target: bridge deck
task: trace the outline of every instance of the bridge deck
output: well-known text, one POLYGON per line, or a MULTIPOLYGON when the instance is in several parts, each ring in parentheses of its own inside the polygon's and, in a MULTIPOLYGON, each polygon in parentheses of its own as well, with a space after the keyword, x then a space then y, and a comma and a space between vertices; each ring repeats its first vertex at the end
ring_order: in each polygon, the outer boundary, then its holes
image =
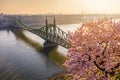
POLYGON ((69 45, 69 41, 67 33, 66 33, 61 29, 55 25, 51 24, 48 25, 48 24, 45 26, 38 29, 34 28, 32 28, 28 26, 20 19, 16 19, 14 26, 15 24, 18 28, 18 26, 22 28, 23 29, 27 30, 33 33, 46 40, 52 41, 53 42, 66 48, 67 48, 71 45, 69 45))

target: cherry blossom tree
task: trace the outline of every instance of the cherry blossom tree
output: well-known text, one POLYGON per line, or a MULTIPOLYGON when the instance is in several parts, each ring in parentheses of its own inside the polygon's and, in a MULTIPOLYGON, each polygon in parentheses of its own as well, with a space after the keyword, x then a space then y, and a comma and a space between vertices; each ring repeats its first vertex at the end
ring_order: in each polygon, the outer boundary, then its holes
POLYGON ((73 80, 110 80, 115 79, 120 71, 120 22, 116 22, 111 18, 106 18, 106 17, 101 19, 89 21, 82 23, 82 27, 81 25, 74 33, 69 33, 70 43, 71 41, 71 46, 68 50, 68 52, 66 60, 64 64, 64 65, 68 72, 73 78, 73 80))

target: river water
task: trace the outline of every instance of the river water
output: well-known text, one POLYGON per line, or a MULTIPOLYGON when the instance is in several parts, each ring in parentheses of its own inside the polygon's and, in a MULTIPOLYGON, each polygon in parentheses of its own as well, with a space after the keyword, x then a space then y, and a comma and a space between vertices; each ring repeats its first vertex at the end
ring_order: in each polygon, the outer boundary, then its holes
MULTIPOLYGON (((16 32, 9 30, 0 30, 0 80, 47 80, 49 76, 50 77, 54 75, 63 71, 63 64, 65 60, 65 56, 67 55, 67 49, 63 48, 64 47, 59 46, 48 51, 48 53, 44 52, 42 47, 44 42, 44 40, 36 35, 27 31, 24 30, 20 31, 16 31, 16 32)), ((65 25, 57 25, 66 32, 70 31, 74 31, 80 24, 69 24, 65 25)))

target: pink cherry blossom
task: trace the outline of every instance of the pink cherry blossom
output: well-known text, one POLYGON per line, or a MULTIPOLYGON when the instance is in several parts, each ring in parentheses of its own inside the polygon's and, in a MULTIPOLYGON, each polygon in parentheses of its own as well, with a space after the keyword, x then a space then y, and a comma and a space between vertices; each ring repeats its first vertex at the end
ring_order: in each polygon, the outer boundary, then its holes
POLYGON ((72 75, 73 79, 74 80, 111 80, 116 78, 117 72, 118 71, 120 70, 120 22, 114 22, 110 17, 110 19, 105 17, 105 18, 92 21, 89 21, 82 23, 82 27, 81 25, 74 33, 70 33, 69 31, 69 37, 71 45, 71 46, 68 50, 68 52, 66 60, 64 64, 64 65, 68 72, 68 74, 72 75))

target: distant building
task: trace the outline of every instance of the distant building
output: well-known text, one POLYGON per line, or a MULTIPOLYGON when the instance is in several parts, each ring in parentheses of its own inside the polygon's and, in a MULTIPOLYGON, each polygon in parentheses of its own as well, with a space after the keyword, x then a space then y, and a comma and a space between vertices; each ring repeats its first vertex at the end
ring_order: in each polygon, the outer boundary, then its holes
POLYGON ((2 13, 0 15, 1 16, 4 14, 2 13))
POLYGON ((3 20, 3 15, 5 14, 1 13, 0 16, 0 26, 2 24, 3 20))
POLYGON ((0 15, 0 20, 2 20, 4 15, 2 12, 0 15))

